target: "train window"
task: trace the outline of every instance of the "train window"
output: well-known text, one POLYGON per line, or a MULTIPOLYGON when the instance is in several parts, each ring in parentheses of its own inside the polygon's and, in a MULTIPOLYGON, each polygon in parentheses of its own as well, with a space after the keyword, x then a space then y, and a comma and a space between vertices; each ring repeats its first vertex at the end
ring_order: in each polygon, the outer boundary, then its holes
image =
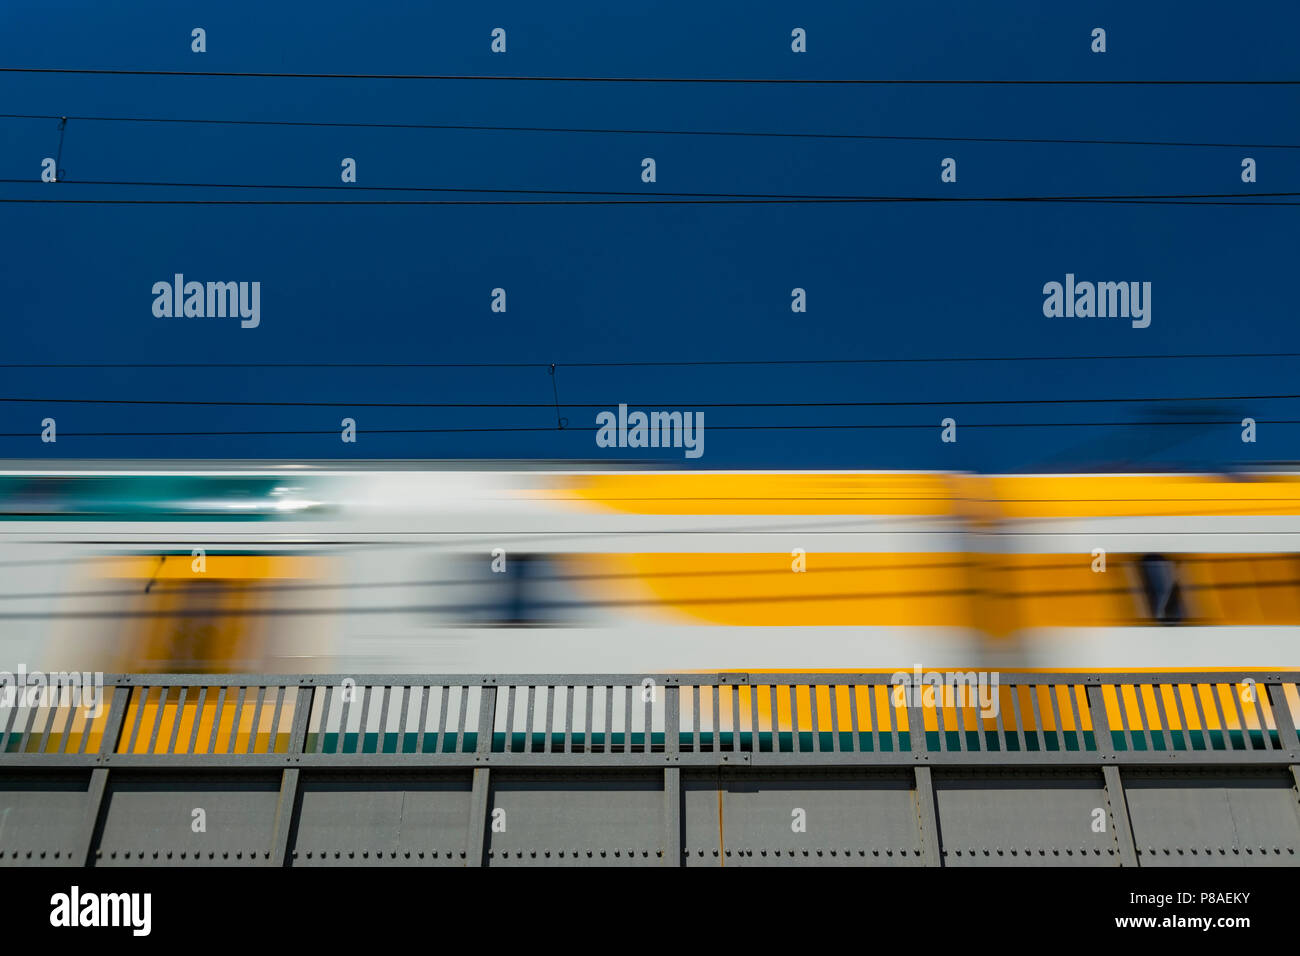
POLYGON ((507 556, 502 570, 489 572, 490 589, 487 604, 480 609, 480 622, 494 626, 534 626, 558 623, 555 602, 555 564, 549 555, 536 553, 512 553, 507 556))
POLYGON ((93 657, 103 670, 129 672, 254 672, 277 669, 277 656, 302 656, 302 635, 320 631, 319 620, 298 624, 298 609, 310 610, 318 594, 309 586, 326 580, 326 561, 311 555, 188 551, 98 557, 88 565, 85 586, 69 596, 68 612, 79 624, 61 643, 93 657))
POLYGON ((1141 556, 1136 563, 1148 615, 1151 619, 1163 624, 1178 624, 1185 622, 1186 610, 1178 578, 1177 568, 1174 562, 1162 554, 1149 553, 1141 556))

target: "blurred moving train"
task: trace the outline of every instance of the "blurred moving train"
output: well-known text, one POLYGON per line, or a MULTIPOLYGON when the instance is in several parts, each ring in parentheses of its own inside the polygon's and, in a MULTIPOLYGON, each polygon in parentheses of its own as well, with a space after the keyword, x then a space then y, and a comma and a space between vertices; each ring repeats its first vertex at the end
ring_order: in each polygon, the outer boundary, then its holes
POLYGON ((935 473, 590 471, 348 464, 43 463, 0 469, 0 668, 125 672, 373 673, 627 673, 695 670, 910 670, 915 667, 1079 670, 1292 669, 1300 665, 1300 474, 994 475, 935 473))

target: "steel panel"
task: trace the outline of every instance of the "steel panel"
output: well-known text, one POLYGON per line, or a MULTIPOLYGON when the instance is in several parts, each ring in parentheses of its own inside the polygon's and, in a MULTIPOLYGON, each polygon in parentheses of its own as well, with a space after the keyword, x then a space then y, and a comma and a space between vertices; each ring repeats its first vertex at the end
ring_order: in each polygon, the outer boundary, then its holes
POLYGON ((270 858, 280 784, 280 775, 200 774, 165 774, 138 776, 115 770, 110 775, 105 800, 104 818, 94 857, 95 866, 159 866, 197 864, 229 866, 268 865, 270 858), (205 832, 195 832, 193 810, 200 807, 205 811, 205 832))
POLYGON ((910 773, 851 772, 763 773, 726 769, 711 773, 683 772, 684 830, 683 855, 687 866, 857 865, 916 866, 925 864, 918 821, 918 807, 910 773), (803 810, 804 831, 796 832, 796 810, 803 810))
POLYGON ((1100 772, 970 773, 936 771, 934 781, 944 866, 1120 866, 1115 822, 1100 772))
POLYGON ((544 774, 524 774, 493 770, 487 818, 487 848, 484 855, 488 866, 519 865, 587 865, 660 866, 666 863, 667 829, 662 772, 637 774, 624 772, 544 774))
POLYGON ((1139 858, 1142 866, 1293 866, 1300 863, 1300 819, 1292 776, 1284 771, 1273 773, 1242 769, 1230 773, 1188 773, 1127 771, 1123 777, 1139 858))
POLYGON ((0 866, 79 865, 78 850, 90 801, 88 773, 49 774, 6 774, 0 776, 0 866))
POLYGON ((466 865, 470 817, 470 776, 465 773, 452 776, 332 774, 302 777, 299 784, 296 825, 290 849, 292 866, 346 865, 466 865))

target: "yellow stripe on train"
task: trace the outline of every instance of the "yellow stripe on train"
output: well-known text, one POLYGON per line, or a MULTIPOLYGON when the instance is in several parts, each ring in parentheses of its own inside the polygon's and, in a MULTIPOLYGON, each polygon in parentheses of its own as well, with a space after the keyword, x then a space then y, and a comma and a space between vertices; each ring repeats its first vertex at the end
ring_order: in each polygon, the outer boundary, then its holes
POLYGON ((1300 476, 1264 475, 1235 480, 1213 475, 1018 476, 983 476, 939 473, 799 474, 672 473, 573 476, 551 497, 607 510, 650 515, 858 515, 967 516, 1018 518, 1121 516, 1245 516, 1300 515, 1300 476))
MULTIPOLYGON (((1122 627, 1151 623, 1141 582, 1133 556, 1111 555, 1106 573, 1093 573, 1091 554, 871 553, 813 553, 803 556, 803 571, 792 570, 796 561, 787 553, 684 553, 575 554, 565 559, 594 602, 617 602, 672 620, 742 626, 930 626, 973 627, 995 636, 1036 627, 1122 627)), ((1300 556, 1284 554, 1196 554, 1176 556, 1186 623, 1200 625, 1300 625, 1300 556)))

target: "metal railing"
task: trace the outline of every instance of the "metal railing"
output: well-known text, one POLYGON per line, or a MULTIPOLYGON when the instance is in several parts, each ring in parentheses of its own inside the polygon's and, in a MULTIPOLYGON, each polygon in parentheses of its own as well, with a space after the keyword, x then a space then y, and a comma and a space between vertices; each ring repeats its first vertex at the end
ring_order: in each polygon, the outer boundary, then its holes
POLYGON ((996 673, 941 685, 901 683, 885 672, 614 675, 106 675, 100 707, 24 699, 22 692, 0 700, 0 765, 86 766, 135 765, 455 766, 616 764, 621 765, 1032 765, 1296 763, 1300 703, 1295 674, 1284 672, 1131 673, 1095 675, 1072 673, 996 673))

